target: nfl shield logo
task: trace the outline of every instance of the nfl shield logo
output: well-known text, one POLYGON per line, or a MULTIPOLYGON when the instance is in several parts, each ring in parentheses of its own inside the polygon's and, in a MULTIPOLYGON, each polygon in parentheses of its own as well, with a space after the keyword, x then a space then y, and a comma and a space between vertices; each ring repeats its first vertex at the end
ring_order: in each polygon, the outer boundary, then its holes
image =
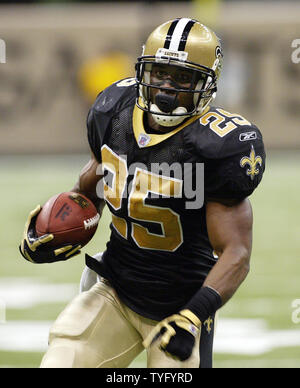
POLYGON ((138 141, 138 144, 140 148, 142 148, 148 145, 151 139, 151 137, 146 134, 140 134, 138 141))

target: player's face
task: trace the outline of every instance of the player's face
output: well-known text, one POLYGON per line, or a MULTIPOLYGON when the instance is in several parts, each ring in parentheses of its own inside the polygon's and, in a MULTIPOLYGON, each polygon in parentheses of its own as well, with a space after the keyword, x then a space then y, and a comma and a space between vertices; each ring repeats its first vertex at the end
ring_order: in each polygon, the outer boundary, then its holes
MULTIPOLYGON (((194 72, 192 70, 184 69, 175 66, 160 64, 154 64, 151 71, 150 76, 150 83, 163 88, 167 88, 171 89, 167 91, 167 90, 156 88, 151 88, 151 101, 155 104, 155 97, 159 94, 165 94, 176 97, 176 91, 172 92, 173 89, 195 89, 198 79, 194 76, 194 72)), ((189 110, 193 110, 193 94, 182 92, 178 94, 178 105, 185 107, 189 110)))

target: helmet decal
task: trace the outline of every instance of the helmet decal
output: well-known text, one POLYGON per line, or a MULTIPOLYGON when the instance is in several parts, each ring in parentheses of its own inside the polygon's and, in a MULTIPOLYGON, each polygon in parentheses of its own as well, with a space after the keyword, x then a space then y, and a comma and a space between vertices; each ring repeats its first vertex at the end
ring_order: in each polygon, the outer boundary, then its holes
POLYGON ((216 58, 223 57, 223 55, 222 48, 219 46, 217 46, 216 49, 215 54, 216 52, 216 58))

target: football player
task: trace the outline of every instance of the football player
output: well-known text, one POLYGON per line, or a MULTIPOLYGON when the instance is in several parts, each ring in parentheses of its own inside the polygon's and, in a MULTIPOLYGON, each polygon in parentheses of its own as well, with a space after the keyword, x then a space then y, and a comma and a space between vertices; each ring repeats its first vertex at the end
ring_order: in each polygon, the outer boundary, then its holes
MULTIPOLYGON (((215 314, 234 294, 248 274, 252 240, 252 209, 248 198, 261 181, 265 167, 265 154, 262 136, 258 128, 240 115, 211 105, 217 91, 217 82, 221 72, 223 56, 220 42, 214 32, 196 20, 185 18, 179 18, 162 24, 151 33, 136 64, 136 77, 118 81, 100 93, 89 112, 87 120, 88 138, 91 149, 91 160, 82 171, 78 182, 72 190, 88 196, 101 211, 105 202, 112 213, 111 236, 104 253, 86 257, 87 268, 82 279, 84 291, 75 298, 59 316, 50 331, 49 348, 42 361, 42 367, 127 367, 142 350, 147 348, 147 366, 165 368, 199 368, 212 367, 212 355, 215 314)), ((20 250, 25 259, 39 263, 65 260, 79 253, 79 247, 69 247, 54 251, 46 244, 52 236, 36 237, 35 222, 40 206, 29 216, 20 250)))

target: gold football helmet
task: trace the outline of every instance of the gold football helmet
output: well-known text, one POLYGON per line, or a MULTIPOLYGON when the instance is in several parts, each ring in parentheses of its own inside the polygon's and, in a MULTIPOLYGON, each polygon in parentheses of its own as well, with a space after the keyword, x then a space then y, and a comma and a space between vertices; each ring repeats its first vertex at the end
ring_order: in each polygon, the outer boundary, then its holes
POLYGON ((214 32, 196 20, 185 18, 179 18, 167 22, 159 26, 151 33, 143 47, 143 53, 138 59, 136 66, 137 96, 136 104, 139 108, 152 114, 155 121, 163 126, 169 127, 177 125, 189 116, 201 114, 211 101, 216 96, 217 84, 221 69, 223 56, 220 41, 214 32), (153 66, 157 64, 187 69, 193 73, 189 88, 182 88, 179 83, 171 82, 171 88, 162 86, 163 83, 151 83, 151 74, 153 66), (179 106, 179 93, 193 93, 193 107, 179 106), (153 89, 158 89, 162 92, 163 98, 155 97, 153 102, 153 89))

